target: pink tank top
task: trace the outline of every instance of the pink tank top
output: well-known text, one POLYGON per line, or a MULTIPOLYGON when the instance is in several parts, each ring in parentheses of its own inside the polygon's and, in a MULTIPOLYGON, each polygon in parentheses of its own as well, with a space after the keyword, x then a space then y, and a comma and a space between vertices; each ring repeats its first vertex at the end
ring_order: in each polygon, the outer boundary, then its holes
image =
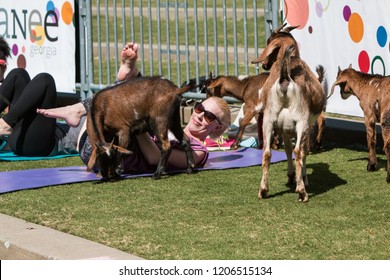
MULTIPOLYGON (((124 174, 137 174, 142 173, 153 172, 156 170, 157 166, 149 164, 138 147, 138 145, 131 155, 127 156, 124 162, 124 174)), ((193 138, 190 138, 190 142, 191 148, 195 151, 200 151, 204 152, 204 156, 198 165, 195 166, 195 168, 203 167, 206 163, 209 155, 209 152, 204 144, 193 138)), ((172 149, 178 149, 183 150, 178 141, 171 141, 171 145, 172 149)), ((152 139, 160 148, 160 144, 156 137, 152 137, 152 139)), ((168 166, 167 171, 171 170, 176 170, 178 169, 172 166, 168 166)))

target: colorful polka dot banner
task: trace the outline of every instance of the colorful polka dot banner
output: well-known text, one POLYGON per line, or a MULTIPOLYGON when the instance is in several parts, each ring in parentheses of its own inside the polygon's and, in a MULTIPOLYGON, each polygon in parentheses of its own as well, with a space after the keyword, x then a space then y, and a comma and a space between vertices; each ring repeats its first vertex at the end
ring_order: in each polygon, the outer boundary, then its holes
MULTIPOLYGON (((390 18, 387 14, 390 9, 390 1, 338 0, 284 0, 283 10, 284 21, 291 25, 300 25, 292 33, 297 40, 301 51, 301 56, 314 71, 316 65, 321 64, 325 67, 327 74, 327 81, 329 88, 335 80, 338 67, 345 69, 351 64, 353 68, 364 73, 386 75, 390 75, 390 44, 389 40, 390 18)), ((337 113, 358 116, 363 115, 356 99, 350 98, 346 101, 342 101, 336 88, 335 94, 328 100, 327 111, 337 113)))
POLYGON ((41 72, 47 72, 51 73, 56 81, 57 91, 68 92, 75 92, 75 63, 68 63, 75 59, 75 27, 74 22, 75 18, 74 1, 68 0, 58 0, 54 1, 42 0, 27 1, 21 0, 14 0, 12 1, 2 1, 2 11, 0 14, 0 21, 2 24, 3 35, 11 47, 12 58, 8 60, 9 70, 16 67, 26 69, 32 77, 41 72))

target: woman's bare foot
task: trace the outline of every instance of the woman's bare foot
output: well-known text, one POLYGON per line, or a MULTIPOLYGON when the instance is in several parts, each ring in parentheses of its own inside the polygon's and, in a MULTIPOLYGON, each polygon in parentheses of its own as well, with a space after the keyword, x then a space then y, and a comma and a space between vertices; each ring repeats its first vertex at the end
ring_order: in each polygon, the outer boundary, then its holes
POLYGON ((12 129, 1 117, 0 122, 0 136, 6 135, 10 135, 12 133, 12 129))
POLYGON ((45 116, 49 118, 56 118, 63 119, 68 125, 72 127, 75 127, 79 126, 82 117, 86 115, 85 107, 84 107, 82 103, 75 103, 77 104, 57 108, 47 109, 37 109, 37 113, 45 116))
POLYGON ((117 76, 118 80, 123 80, 131 78, 137 76, 139 72, 136 65, 138 56, 137 51, 138 53, 138 45, 135 43, 130 43, 126 44, 121 53, 121 60, 122 60, 120 68, 119 68, 117 76))

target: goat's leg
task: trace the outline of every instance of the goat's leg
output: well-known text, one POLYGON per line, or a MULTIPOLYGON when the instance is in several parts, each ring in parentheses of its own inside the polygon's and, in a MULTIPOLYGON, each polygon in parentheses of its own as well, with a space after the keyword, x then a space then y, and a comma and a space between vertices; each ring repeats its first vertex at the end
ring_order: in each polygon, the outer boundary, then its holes
POLYGON ((382 136, 384 143, 384 145, 383 149, 386 155, 387 159, 387 165, 386 172, 387 170, 387 175, 386 179, 387 183, 390 183, 390 111, 385 113, 381 116, 381 118, 382 136))
POLYGON ((322 148, 322 142, 325 130, 325 125, 326 121, 324 113, 322 112, 318 118, 317 121, 318 130, 316 138, 316 148, 319 150, 323 149, 322 148))
POLYGON ((180 115, 178 111, 174 116, 175 116, 173 120, 173 125, 170 129, 178 141, 180 141, 182 147, 186 154, 187 162, 187 173, 193 173, 193 170, 195 166, 195 163, 192 149, 189 141, 186 135, 185 135, 181 126, 180 119, 180 115))
POLYGON ((368 150, 369 152, 369 157, 367 167, 367 171, 375 171, 375 167, 377 162, 376 151, 376 139, 375 120, 375 116, 369 115, 365 118, 366 133, 368 150))
POLYGON ((262 144, 263 138, 263 112, 260 112, 258 115, 257 123, 258 135, 258 149, 262 149, 263 147, 263 142, 262 144))
POLYGON ((308 127, 297 124, 297 138, 296 145, 294 149, 296 174, 296 188, 295 192, 299 193, 299 201, 303 202, 307 202, 309 198, 305 188, 305 184, 306 178, 303 177, 306 175, 305 166, 306 155, 308 148, 307 146, 308 142, 308 127))
POLYGON ((244 117, 239 122, 239 131, 234 142, 232 146, 233 149, 237 149, 240 142, 242 138, 246 127, 250 122, 255 115, 256 113, 249 110, 246 110, 244 117))
POLYGON ((268 176, 269 168, 271 157, 271 143, 273 128, 273 122, 269 121, 263 123, 263 148, 262 165, 263 173, 259 190, 258 197, 260 198, 264 198, 268 196, 269 189, 268 186, 268 176))
MULTIPOLYGON (((163 132, 165 133, 157 133, 156 135, 159 139, 161 142, 161 156, 156 170, 153 175, 153 179, 160 179, 163 174, 165 174, 165 169, 168 157, 169 157, 170 151, 170 142, 168 138, 167 132, 163 132)), ((156 130, 159 131, 159 129, 156 130)))
MULTIPOLYGON (((123 130, 118 133, 118 144, 121 148, 125 149, 128 149, 130 145, 131 134, 129 129, 121 129, 123 130)), ((115 171, 119 178, 124 171, 124 164, 125 154, 119 153, 118 152, 117 159, 117 166, 115 167, 115 171)))
POLYGON ((292 142, 291 139, 287 134, 283 133, 282 135, 284 144, 285 152, 287 159, 288 168, 287 173, 288 180, 287 183, 289 185, 293 185, 291 184, 295 183, 295 174, 292 156, 293 150, 292 142))
POLYGON ((183 148, 186 154, 187 160, 187 172, 188 174, 193 173, 193 170, 195 166, 194 161, 194 159, 192 151, 190 144, 190 142, 185 138, 187 137, 183 137, 183 138, 181 141, 181 145, 183 148))

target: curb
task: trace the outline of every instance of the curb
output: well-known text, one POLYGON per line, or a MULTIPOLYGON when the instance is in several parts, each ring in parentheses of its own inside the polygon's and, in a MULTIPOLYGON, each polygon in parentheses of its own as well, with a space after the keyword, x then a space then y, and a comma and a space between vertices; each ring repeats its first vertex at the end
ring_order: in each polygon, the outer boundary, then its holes
POLYGON ((3 260, 143 260, 141 258, 107 246, 68 234, 57 231, 52 229, 9 216, 0 213, 0 259, 3 260))

